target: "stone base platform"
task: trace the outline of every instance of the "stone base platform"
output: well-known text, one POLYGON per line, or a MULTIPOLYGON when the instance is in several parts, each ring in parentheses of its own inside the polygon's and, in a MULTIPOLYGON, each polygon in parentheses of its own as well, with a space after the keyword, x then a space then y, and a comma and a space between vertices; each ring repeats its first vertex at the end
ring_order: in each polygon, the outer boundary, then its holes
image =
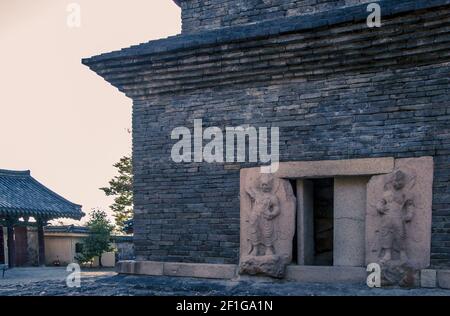
MULTIPOLYGON (((155 276, 172 276, 201 278, 218 279, 236 279, 240 278, 238 273, 239 269, 238 265, 228 264, 211 264, 189 263, 160 262, 148 261, 121 261, 117 263, 116 269, 118 273, 123 274, 148 275, 155 276)), ((345 283, 358 283, 365 284, 366 276, 365 268, 355 267, 341 267, 335 266, 331 267, 288 265, 286 272, 286 280, 303 282, 326 283, 334 283, 338 282, 345 283)))
MULTIPOLYGON (((239 265, 227 264, 212 264, 190 263, 162 262, 148 261, 119 261, 116 266, 116 271, 120 274, 160 276, 192 277, 197 278, 235 280, 242 278, 238 273, 239 269, 239 265)), ((356 284, 365 285, 367 276, 366 268, 360 267, 328 266, 312 266, 290 265, 286 268, 285 280, 308 283, 325 283, 356 284)), ((450 270, 437 270, 427 269, 421 271, 421 287, 428 288, 438 287, 446 289, 450 289, 450 270)), ((253 279, 259 277, 250 277, 253 279)))
POLYGON ((187 263, 161 262, 149 261, 119 261, 116 266, 116 271, 121 274, 149 275, 154 276, 168 276, 191 277, 217 279, 231 279, 236 278, 238 266, 230 264, 209 264, 187 263))

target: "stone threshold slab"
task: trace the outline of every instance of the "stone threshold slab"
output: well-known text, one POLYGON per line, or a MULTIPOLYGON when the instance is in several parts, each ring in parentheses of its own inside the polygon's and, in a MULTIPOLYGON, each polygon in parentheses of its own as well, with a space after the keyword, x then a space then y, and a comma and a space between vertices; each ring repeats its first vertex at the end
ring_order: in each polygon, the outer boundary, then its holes
POLYGON ((366 283, 367 275, 366 269, 362 267, 331 266, 309 266, 291 265, 287 267, 286 274, 286 279, 299 282, 322 283, 359 283, 364 284, 366 283))

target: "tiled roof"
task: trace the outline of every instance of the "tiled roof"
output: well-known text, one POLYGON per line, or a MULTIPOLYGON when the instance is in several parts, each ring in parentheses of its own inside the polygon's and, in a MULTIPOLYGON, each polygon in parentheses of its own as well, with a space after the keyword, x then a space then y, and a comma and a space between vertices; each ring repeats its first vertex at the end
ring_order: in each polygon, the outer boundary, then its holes
MULTIPOLYGON (((59 225, 57 226, 47 226, 43 229, 46 231, 44 232, 49 234, 56 233, 67 233, 85 235, 90 234, 89 227, 84 226, 66 225, 59 225)), ((123 242, 133 242, 133 236, 115 235, 111 235, 111 241, 114 242, 118 243, 123 242)))
POLYGON ((59 226, 46 226, 45 228, 45 232, 48 233, 65 233, 84 234, 88 234, 89 232, 89 228, 84 226, 66 225, 63 225, 59 226))
POLYGON ((73 203, 69 201, 52 191, 36 180, 31 176, 30 171, 13 171, 0 169, 0 216, 38 216, 45 217, 49 219, 60 218, 65 218, 80 219, 85 215, 81 210, 81 206, 73 203))

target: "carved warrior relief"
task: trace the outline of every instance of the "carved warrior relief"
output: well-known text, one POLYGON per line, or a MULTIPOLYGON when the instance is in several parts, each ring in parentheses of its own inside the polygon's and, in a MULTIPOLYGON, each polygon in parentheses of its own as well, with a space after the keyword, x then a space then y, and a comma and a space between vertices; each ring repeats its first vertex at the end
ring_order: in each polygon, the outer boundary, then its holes
POLYGON ((292 242, 295 230, 295 210, 296 202, 289 181, 277 178, 270 174, 260 174, 260 168, 241 170, 241 251, 240 274, 263 274, 275 277, 283 277, 286 265, 292 261, 292 242))
POLYGON ((382 266, 382 276, 385 284, 396 284, 408 286, 415 285, 418 279, 418 271, 429 266, 431 229, 431 205, 433 170, 432 158, 424 157, 412 159, 400 159, 395 161, 395 170, 390 174, 372 177, 368 185, 366 229, 366 264, 376 262, 382 266))

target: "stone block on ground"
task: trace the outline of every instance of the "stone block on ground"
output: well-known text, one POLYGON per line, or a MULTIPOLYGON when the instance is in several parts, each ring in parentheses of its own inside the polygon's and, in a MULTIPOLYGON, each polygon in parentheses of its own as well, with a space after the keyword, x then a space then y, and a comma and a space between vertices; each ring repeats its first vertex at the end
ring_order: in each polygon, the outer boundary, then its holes
POLYGON ((421 287, 428 288, 435 288, 437 284, 437 274, 436 270, 430 269, 423 269, 422 271, 421 269, 420 277, 421 287))

